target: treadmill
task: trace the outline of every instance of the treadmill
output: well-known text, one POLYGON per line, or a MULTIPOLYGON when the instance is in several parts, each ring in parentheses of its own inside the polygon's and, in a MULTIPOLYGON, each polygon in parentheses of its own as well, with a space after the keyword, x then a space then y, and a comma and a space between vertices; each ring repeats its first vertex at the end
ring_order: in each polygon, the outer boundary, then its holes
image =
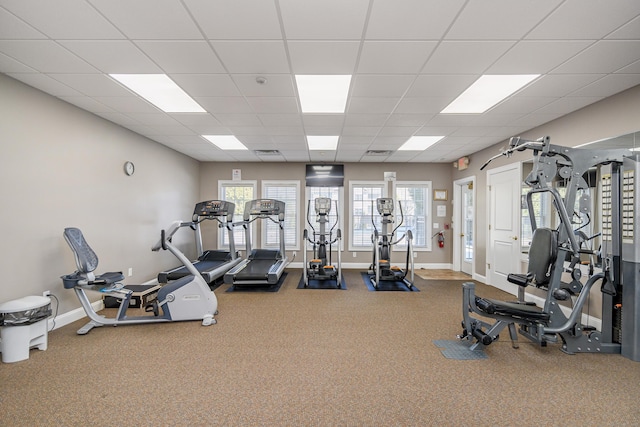
MULTIPOLYGON (((208 284, 214 284, 219 279, 230 269, 242 261, 235 248, 232 224, 235 207, 233 203, 221 200, 209 200, 196 204, 191 222, 181 222, 178 227, 173 230, 173 235, 181 227, 191 227, 195 233, 196 248, 199 255, 197 260, 193 261, 194 266, 208 284), (212 250, 202 251, 202 238, 200 224, 206 220, 217 221, 219 229, 226 228, 229 240, 229 250, 212 250)), ((192 274, 184 265, 158 274, 158 282, 162 284, 177 280, 192 274)))
POLYGON ((241 287, 265 287, 277 284, 288 262, 285 250, 284 220, 285 216, 285 203, 281 201, 272 199, 257 199, 246 202, 243 217, 243 221, 233 225, 241 225, 245 228, 247 258, 231 269, 224 275, 224 282, 241 287), (279 225, 279 249, 251 249, 250 224, 258 219, 263 220, 269 220, 279 225))

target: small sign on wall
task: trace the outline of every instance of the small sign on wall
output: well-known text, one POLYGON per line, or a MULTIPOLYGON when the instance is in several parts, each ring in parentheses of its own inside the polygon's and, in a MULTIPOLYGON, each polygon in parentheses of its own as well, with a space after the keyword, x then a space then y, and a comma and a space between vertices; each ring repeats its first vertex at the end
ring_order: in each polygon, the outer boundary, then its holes
POLYGON ((232 172, 232 179, 233 181, 237 181, 241 180, 241 169, 233 169, 232 172))
POLYGON ((396 172, 394 171, 390 171, 392 172, 384 172, 384 180, 388 182, 390 181, 391 182, 396 181, 396 172))

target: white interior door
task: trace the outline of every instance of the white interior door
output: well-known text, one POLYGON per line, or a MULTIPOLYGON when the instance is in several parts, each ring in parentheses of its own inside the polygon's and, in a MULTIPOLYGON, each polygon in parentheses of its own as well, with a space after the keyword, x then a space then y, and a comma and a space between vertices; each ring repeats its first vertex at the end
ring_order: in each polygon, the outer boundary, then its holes
POLYGON ((511 165, 487 171, 488 192, 490 200, 488 205, 489 211, 489 223, 487 263, 487 275, 490 280, 490 284, 512 294, 517 295, 516 285, 507 282, 507 275, 511 273, 518 273, 520 260, 520 244, 519 240, 520 230, 520 202, 521 174, 520 163, 511 165))

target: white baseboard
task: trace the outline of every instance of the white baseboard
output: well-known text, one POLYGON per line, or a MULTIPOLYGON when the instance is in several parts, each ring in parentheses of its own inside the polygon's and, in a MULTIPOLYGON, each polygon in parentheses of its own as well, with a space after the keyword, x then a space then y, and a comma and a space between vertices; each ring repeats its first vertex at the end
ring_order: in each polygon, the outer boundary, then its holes
POLYGON ((479 275, 474 273, 472 276, 472 279, 482 283, 484 284, 488 284, 486 277, 486 276, 479 275))
MULTIPOLYGON (((451 269, 453 264, 447 263, 415 263, 414 266, 414 270, 423 269, 451 269)), ((370 263, 349 263, 342 261, 342 269, 360 269, 364 270, 369 269, 370 263)), ((303 267, 302 262, 291 262, 286 268, 302 269, 303 267)), ((397 265, 403 265, 401 262, 397 265)))
MULTIPOLYGON (((48 328, 50 331, 65 326, 83 318, 87 317, 83 307, 78 308, 65 313, 59 314, 53 320, 52 318, 48 319, 48 328)), ((92 305, 95 311, 101 311, 104 307, 102 299, 92 303, 92 305)))

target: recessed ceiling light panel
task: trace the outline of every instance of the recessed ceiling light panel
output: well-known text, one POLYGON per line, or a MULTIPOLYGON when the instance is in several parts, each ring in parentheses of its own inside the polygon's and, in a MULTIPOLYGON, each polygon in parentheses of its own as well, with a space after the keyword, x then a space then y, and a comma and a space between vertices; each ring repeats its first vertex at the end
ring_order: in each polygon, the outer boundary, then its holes
POLYGON ((540 74, 529 74, 527 75, 483 75, 443 110, 440 112, 443 114, 479 114, 483 113, 537 78, 540 74))
POLYGON ((433 145, 445 137, 443 136, 413 136, 402 145, 397 151, 423 151, 429 147, 433 145))
POLYGON ((336 151, 337 147, 339 136, 307 136, 307 141, 309 150, 313 150, 336 151))
POLYGON ((206 139, 215 145, 219 148, 223 150, 248 150, 248 148, 238 140, 235 136, 231 135, 201 135, 206 139))
POLYGON ((202 113, 206 112, 204 109, 165 74, 110 74, 110 76, 163 111, 169 113, 202 113))
POLYGON ((302 112, 305 113, 344 113, 345 111, 348 93, 351 80, 351 75, 295 75, 302 112))

